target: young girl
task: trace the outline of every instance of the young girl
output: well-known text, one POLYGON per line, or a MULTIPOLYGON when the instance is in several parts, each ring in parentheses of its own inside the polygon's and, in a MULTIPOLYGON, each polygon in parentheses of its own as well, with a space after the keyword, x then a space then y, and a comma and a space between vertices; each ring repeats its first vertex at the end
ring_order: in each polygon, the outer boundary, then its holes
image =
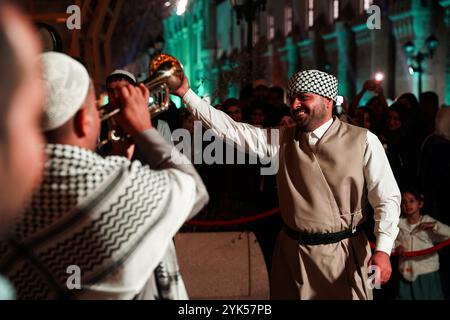
POLYGON ((399 299, 417 300, 430 299, 444 299, 439 274, 439 258, 437 253, 414 257, 404 257, 404 252, 421 250, 429 248, 433 246, 435 242, 440 242, 450 238, 450 227, 438 221, 427 215, 421 215, 420 210, 423 206, 423 197, 416 191, 410 190, 403 192, 402 198, 402 209, 403 215, 400 219, 399 226, 400 231, 396 240, 396 250, 399 255, 399 271, 401 275, 399 286, 399 299))

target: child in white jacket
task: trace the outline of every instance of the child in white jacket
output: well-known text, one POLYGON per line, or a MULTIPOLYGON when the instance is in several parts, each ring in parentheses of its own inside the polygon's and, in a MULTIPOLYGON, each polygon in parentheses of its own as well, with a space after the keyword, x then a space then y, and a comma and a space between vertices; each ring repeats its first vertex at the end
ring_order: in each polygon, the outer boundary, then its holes
POLYGON ((396 242, 396 250, 399 255, 399 271, 401 275, 399 286, 399 299, 417 300, 432 299, 444 299, 439 274, 439 258, 436 252, 431 254, 414 257, 405 257, 404 252, 423 250, 428 248, 433 247, 434 243, 443 241, 450 238, 450 227, 438 221, 427 215, 421 215, 420 210, 423 206, 423 196, 413 190, 409 190, 402 193, 402 211, 403 215, 400 219, 399 226, 399 232, 396 242))

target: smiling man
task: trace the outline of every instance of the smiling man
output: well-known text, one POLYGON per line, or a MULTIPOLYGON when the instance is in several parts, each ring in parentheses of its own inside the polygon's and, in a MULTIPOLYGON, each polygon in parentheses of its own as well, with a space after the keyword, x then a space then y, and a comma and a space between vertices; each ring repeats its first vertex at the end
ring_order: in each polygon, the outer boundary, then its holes
POLYGON ((370 264, 378 268, 381 283, 386 283, 390 279, 391 271, 389 256, 398 232, 398 224, 400 209, 400 194, 383 148, 377 137, 365 129, 347 124, 332 116, 332 112, 337 96, 338 81, 334 76, 317 70, 309 70, 296 73, 289 81, 288 89, 291 111, 297 126, 281 129, 279 140, 275 141, 265 130, 234 121, 224 113, 211 107, 191 90, 187 81, 174 93, 182 98, 196 118, 202 121, 204 126, 215 130, 218 135, 233 139, 238 146, 247 145, 251 153, 266 154, 270 157, 279 156, 279 170, 277 174, 278 194, 284 227, 279 235, 274 253, 271 282, 271 299, 372 299, 371 283, 367 276, 370 264), (361 225, 366 217, 364 210, 368 199, 374 209, 376 244, 376 252, 372 255, 366 235, 361 230, 361 225), (227 136, 231 129, 235 131, 233 137, 227 136))

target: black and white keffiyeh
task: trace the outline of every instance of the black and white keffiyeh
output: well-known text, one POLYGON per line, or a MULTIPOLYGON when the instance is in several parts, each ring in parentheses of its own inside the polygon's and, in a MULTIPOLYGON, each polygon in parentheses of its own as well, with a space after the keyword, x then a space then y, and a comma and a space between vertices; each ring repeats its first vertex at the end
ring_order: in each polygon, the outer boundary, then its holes
POLYGON ((307 70, 296 73, 292 76, 288 83, 287 94, 289 98, 290 98, 300 93, 311 93, 320 95, 336 101, 338 90, 338 82, 337 78, 327 73, 317 70, 307 70))
MULTIPOLYGON (((75 298, 95 287, 97 291, 109 291, 103 289, 105 281, 109 287, 126 288, 127 284, 144 283, 149 279, 166 252, 174 234, 168 234, 166 226, 158 227, 163 224, 169 225, 171 221, 164 222, 167 206, 170 201, 169 178, 167 171, 155 171, 143 166, 138 161, 132 162, 122 157, 111 157, 103 158, 85 149, 66 145, 48 145, 44 177, 41 186, 34 195, 31 202, 18 222, 12 238, 7 242, 0 243, 0 270, 14 285, 19 299, 46 299, 75 298), (81 290, 68 290, 67 283, 69 275, 66 269, 74 264, 81 270, 81 290)), ((134 298, 124 295, 95 296, 92 298, 134 298)))

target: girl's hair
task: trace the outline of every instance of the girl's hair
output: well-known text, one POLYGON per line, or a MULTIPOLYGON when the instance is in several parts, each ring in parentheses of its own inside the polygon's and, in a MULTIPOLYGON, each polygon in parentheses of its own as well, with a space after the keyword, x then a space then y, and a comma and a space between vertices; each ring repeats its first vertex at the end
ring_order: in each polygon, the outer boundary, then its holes
POLYGON ((406 194, 404 193, 409 193, 413 195, 416 199, 418 201, 424 201, 424 197, 417 189, 413 188, 407 188, 402 191, 402 195, 406 194))

